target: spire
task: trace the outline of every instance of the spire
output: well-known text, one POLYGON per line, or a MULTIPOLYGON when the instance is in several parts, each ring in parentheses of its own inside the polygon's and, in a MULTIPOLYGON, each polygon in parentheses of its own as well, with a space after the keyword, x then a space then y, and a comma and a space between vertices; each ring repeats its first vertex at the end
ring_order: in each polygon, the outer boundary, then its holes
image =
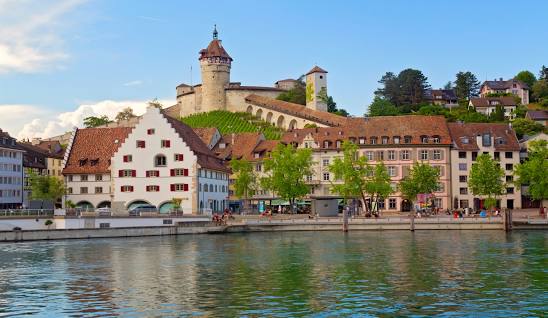
POLYGON ((213 39, 218 39, 218 32, 216 28, 216 24, 214 24, 213 37, 213 39))

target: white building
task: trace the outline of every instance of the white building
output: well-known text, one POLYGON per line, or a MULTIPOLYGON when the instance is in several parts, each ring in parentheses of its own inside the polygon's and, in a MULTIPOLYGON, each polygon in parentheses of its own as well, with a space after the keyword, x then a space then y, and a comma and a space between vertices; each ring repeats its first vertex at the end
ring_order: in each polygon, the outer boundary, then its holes
POLYGON ((15 208, 21 206, 23 201, 23 171, 22 167, 23 159, 23 150, 18 147, 15 139, 11 137, 7 132, 3 132, 0 128, 0 209, 15 208))
POLYGON ((504 96, 502 97, 486 97, 474 98, 470 99, 468 107, 473 108, 478 112, 489 116, 497 110, 497 107, 501 107, 504 112, 504 117, 508 119, 512 119, 516 117, 514 113, 517 107, 517 104, 513 96, 504 96))
POLYGON ((227 207, 228 185, 228 171, 194 131, 188 126, 177 120, 165 115, 158 108, 150 107, 149 108, 114 155, 112 159, 114 203, 121 204, 127 208, 143 204, 150 204, 155 206, 162 212, 168 212, 173 208, 172 199, 178 198, 182 200, 181 207, 183 213, 193 213, 207 209, 215 211, 220 211, 227 207))

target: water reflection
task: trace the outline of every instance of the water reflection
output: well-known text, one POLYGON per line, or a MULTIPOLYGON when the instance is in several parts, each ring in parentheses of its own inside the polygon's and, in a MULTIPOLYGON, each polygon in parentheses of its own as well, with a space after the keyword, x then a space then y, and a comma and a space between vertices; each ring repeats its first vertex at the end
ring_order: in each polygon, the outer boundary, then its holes
POLYGON ((0 315, 71 316, 191 316, 302 316, 306 315, 337 316, 360 314, 379 316, 439 315, 478 316, 541 316, 547 311, 548 295, 547 232, 516 232, 508 235, 497 231, 433 231, 429 232, 352 232, 346 235, 338 232, 265 233, 45 242, 0 245, 0 315))

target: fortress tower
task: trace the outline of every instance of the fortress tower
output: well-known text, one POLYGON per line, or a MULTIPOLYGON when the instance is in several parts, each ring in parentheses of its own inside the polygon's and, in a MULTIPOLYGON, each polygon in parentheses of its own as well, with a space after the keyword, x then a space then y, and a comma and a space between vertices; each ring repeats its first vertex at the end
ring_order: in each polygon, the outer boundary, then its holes
POLYGON ((224 49, 221 42, 218 38, 218 33, 215 26, 213 33, 213 39, 206 49, 201 49, 199 58, 201 70, 202 84, 201 90, 202 96, 201 107, 196 111, 204 112, 222 109, 226 109, 226 97, 225 88, 227 88, 230 82, 230 72, 232 59, 224 49))
POLYGON ((314 66, 306 75, 306 107, 316 110, 323 111, 327 112, 327 106, 326 102, 321 97, 327 97, 327 83, 326 76, 328 72, 317 66, 314 66))

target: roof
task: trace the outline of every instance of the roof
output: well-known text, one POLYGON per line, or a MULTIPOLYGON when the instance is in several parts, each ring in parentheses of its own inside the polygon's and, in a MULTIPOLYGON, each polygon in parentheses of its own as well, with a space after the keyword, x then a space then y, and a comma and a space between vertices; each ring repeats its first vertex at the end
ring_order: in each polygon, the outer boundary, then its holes
POLYGON ((207 146, 211 143, 212 139, 218 131, 218 129, 214 127, 203 127, 199 128, 192 128, 194 131, 207 146))
POLYGON ((0 148, 5 148, 18 150, 22 150, 18 145, 15 139, 16 138, 11 137, 8 133, 0 129, 0 148))
POLYGON ((425 98, 428 100, 436 100, 437 98, 435 97, 440 96, 442 100, 457 100, 457 97, 454 89, 447 89, 449 90, 443 89, 430 89, 425 91, 425 98))
POLYGON ((518 84, 524 89, 529 89, 528 85, 525 83, 521 81, 515 79, 511 79, 509 80, 502 80, 486 81, 481 85, 483 86, 481 87, 486 86, 494 90, 510 89, 514 83, 518 84))
POLYGON ((62 147, 59 141, 55 140, 48 140, 46 141, 40 141, 39 144, 35 145, 37 147, 41 149, 45 152, 46 152, 48 157, 51 158, 63 159, 65 150, 62 147))
POLYGON ((276 83, 287 82, 299 82, 298 80, 289 78, 287 79, 279 80, 274 83, 278 84, 276 83))
POLYGON ((504 96, 502 97, 489 97, 471 98, 470 103, 475 107, 487 107, 498 106, 496 105, 490 104, 494 101, 498 101, 501 106, 517 106, 517 104, 515 98, 511 96, 504 96))
POLYGON ((345 117, 322 111, 315 110, 302 105, 283 101, 254 94, 252 94, 244 98, 246 102, 262 107, 294 116, 306 119, 329 126, 339 126, 347 124, 347 118, 345 117))
POLYGON ((384 116, 365 118, 350 118, 347 125, 340 127, 324 127, 299 129, 285 133, 282 137, 282 141, 286 143, 291 143, 296 142, 300 144, 307 135, 311 135, 315 142, 324 150, 324 146, 324 141, 330 141, 329 145, 326 149, 335 149, 337 140, 343 140, 366 138, 365 146, 371 146, 378 147, 381 143, 381 137, 388 137, 388 145, 394 145, 394 136, 400 137, 400 144, 405 146, 404 139, 405 136, 411 136, 411 141, 407 144, 414 145, 423 145, 421 137, 427 136, 431 145, 433 136, 440 138, 439 145, 451 145, 451 140, 444 116, 430 116, 408 115, 406 116, 384 116), (370 144, 371 137, 376 137, 377 139, 375 146, 370 144))
POLYGON ((252 161, 264 159, 264 158, 268 153, 273 151, 281 142, 277 140, 261 140, 252 150, 244 155, 244 158, 249 161, 252 161), (255 153, 259 153, 259 158, 255 158, 255 153))
POLYGON ((259 132, 243 132, 241 133, 234 133, 223 135, 221 141, 214 147, 214 151, 218 157, 225 159, 240 159, 250 154, 253 150, 261 141, 265 139, 264 135, 259 132), (224 144, 224 148, 220 148, 220 144, 224 144))
POLYGON ((495 138, 494 146, 496 150, 507 151, 519 151, 520 149, 518 140, 514 131, 507 124, 501 123, 448 123, 448 127, 453 141, 454 148, 460 150, 479 150, 479 146, 477 144, 476 137, 488 133, 495 138))
POLYGON ((534 120, 548 120, 548 111, 546 110, 528 110, 526 114, 526 117, 531 119, 534 120))
POLYGON ((305 74, 308 75, 314 73, 328 73, 328 72, 321 68, 317 66, 314 66, 310 71, 305 74))
POLYGON ((220 57, 229 59, 231 61, 233 60, 228 54, 222 45, 221 40, 215 39, 213 39, 209 44, 206 49, 203 49, 199 52, 200 54, 199 60, 200 59, 212 57, 220 57))
POLYGON ((29 143, 25 142, 19 142, 18 145, 21 149, 25 150, 25 153, 23 155, 23 167, 42 169, 46 169, 46 158, 49 157, 47 152, 40 148, 29 143))
POLYGON ((131 130, 129 127, 116 127, 114 128, 94 128, 78 129, 75 134, 65 168, 63 170, 63 174, 82 174, 105 173, 110 172, 110 161, 115 152, 127 137, 131 130))
POLYGON ((227 90, 248 90, 267 91, 272 91, 285 92, 286 90, 274 87, 254 86, 230 86, 225 89, 227 90))
POLYGON ((218 158, 215 155, 200 138, 191 127, 178 120, 167 115, 162 112, 161 113, 168 122, 175 130, 181 138, 197 156, 197 160, 200 167, 220 171, 229 172, 228 168, 224 166, 223 162, 218 158))

